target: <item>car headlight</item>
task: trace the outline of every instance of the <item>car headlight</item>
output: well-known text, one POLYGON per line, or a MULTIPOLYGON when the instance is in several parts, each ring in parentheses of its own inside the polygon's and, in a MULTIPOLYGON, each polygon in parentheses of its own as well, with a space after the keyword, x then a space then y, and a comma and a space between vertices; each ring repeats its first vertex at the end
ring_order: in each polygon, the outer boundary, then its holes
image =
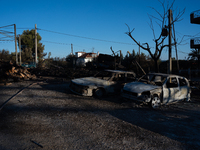
POLYGON ((145 92, 141 93, 141 94, 140 98, 146 102, 148 102, 150 99, 150 92, 145 92))
POLYGON ((88 92, 88 90, 87 89, 83 89, 82 92, 82 94, 87 94, 88 92))

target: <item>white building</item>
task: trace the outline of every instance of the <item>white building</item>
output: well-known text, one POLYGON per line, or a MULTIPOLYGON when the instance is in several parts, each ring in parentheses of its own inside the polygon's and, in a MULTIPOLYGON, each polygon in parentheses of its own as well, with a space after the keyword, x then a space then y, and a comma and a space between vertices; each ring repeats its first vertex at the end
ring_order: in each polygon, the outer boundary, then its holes
POLYGON ((94 58, 98 57, 98 54, 96 53, 91 53, 81 52, 77 52, 75 53, 77 58, 76 63, 77 66, 86 66, 86 63, 91 62, 94 58))

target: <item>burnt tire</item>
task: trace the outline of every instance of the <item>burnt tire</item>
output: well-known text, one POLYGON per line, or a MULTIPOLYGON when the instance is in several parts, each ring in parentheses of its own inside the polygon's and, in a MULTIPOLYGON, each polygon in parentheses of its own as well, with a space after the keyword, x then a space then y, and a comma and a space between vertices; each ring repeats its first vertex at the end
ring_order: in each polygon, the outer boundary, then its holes
POLYGON ((105 94, 105 93, 104 89, 99 88, 94 91, 94 96, 97 98, 102 98, 105 94))
POLYGON ((153 96, 152 100, 151 100, 150 104, 153 109, 159 108, 161 105, 161 101, 159 97, 157 96, 153 96))

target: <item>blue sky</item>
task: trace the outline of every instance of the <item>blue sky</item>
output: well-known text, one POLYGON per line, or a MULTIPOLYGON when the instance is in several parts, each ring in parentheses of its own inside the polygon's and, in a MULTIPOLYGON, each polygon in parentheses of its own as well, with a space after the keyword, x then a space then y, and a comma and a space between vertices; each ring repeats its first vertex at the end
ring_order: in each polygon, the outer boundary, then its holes
MULTIPOLYGON (((17 34, 21 34, 23 30, 30 29, 28 30, 34 29, 36 23, 37 24, 38 32, 42 38, 42 42, 45 47, 44 52, 49 53, 50 51, 53 57, 66 57, 71 51, 71 42, 73 45, 74 52, 81 51, 90 52, 92 51, 107 54, 112 54, 110 47, 112 47, 114 51, 122 50, 123 56, 129 51, 135 50, 138 53, 138 46, 124 33, 128 31, 126 24, 130 25, 130 28, 135 28, 133 35, 140 43, 144 43, 148 42, 154 51, 153 33, 149 26, 150 21, 149 20, 148 14, 158 17, 158 16, 154 10, 149 7, 153 7, 161 13, 163 10, 158 0, 81 0, 14 0, 0 0, 0 27, 12 24, 16 24, 17 30, 17 34), (47 31, 59 32, 64 34, 59 34, 47 31), (92 39, 82 38, 79 37, 87 37, 92 39), (93 39, 101 39, 99 40, 91 40, 93 39)), ((196 36, 200 36, 200 34, 195 35, 200 32, 200 25, 190 24, 190 13, 200 9, 200 0, 176 0, 173 7, 181 10, 187 8, 183 16, 182 15, 183 20, 175 24, 176 36, 180 42, 184 35, 196 36)), ((190 40, 188 36, 185 36, 184 40, 181 45, 178 46, 178 55, 179 59, 185 59, 190 51, 190 40)), ((15 51, 14 41, 0 41, 0 50, 5 49, 11 52, 15 51)), ((168 59, 168 52, 166 48, 162 53, 161 57, 162 61, 168 59)), ((157 34, 160 33, 160 28, 155 25, 154 27, 157 34)), ((0 28, 11 32, 12 28, 0 28)), ((172 57, 175 57, 175 50, 173 49, 172 57)), ((141 49, 141 52, 148 54, 147 52, 141 49)))

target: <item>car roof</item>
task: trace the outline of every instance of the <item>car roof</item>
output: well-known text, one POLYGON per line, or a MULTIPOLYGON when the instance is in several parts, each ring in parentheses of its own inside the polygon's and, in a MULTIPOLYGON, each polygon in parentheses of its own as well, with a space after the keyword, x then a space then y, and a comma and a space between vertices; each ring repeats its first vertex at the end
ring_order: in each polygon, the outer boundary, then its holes
POLYGON ((134 74, 134 72, 127 71, 119 70, 112 70, 106 69, 108 70, 104 70, 108 72, 119 73, 125 73, 134 74))
POLYGON ((160 73, 147 73, 150 75, 158 75, 168 77, 180 77, 182 76, 172 74, 168 74, 160 73))

